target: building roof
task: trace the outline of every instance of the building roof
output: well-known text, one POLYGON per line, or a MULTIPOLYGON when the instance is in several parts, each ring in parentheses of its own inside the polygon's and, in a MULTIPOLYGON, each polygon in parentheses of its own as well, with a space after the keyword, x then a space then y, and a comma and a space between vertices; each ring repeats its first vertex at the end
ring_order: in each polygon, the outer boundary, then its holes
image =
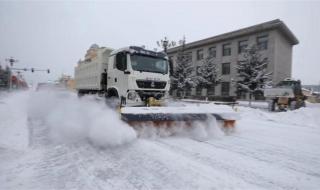
MULTIPOLYGON (((263 32, 269 30, 278 29, 288 40, 291 45, 295 45, 299 43, 298 39, 295 36, 285 24, 284 22, 279 19, 278 19, 266 22, 252 26, 244 28, 234 31, 215 36, 186 44, 186 49, 194 48, 226 40, 228 40, 246 35, 253 34, 251 33, 263 32)), ((169 49, 168 48, 168 53, 172 53, 176 52, 179 48, 179 47, 180 46, 169 49)))

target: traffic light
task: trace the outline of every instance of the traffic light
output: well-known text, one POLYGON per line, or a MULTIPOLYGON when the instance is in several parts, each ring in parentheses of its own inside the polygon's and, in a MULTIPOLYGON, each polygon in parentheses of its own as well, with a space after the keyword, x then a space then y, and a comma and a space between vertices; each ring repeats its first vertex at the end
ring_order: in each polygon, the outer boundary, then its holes
POLYGON ((34 68, 31 68, 31 72, 34 72, 34 68))

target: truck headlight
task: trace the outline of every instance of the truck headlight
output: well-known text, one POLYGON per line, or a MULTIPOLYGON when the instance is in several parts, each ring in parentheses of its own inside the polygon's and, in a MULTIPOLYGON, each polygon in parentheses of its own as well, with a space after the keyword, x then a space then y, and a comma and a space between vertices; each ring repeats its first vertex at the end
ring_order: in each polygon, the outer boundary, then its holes
POLYGON ((129 92, 127 96, 128 99, 134 101, 137 97, 137 93, 135 92, 129 92))

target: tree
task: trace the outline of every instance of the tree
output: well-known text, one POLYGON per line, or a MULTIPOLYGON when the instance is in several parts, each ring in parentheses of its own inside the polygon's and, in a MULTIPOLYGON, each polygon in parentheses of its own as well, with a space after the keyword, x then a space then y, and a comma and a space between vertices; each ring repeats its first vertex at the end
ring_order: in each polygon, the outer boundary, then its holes
POLYGON ((185 52, 185 36, 180 42, 180 48, 178 51, 175 63, 176 65, 172 74, 171 78, 172 88, 177 90, 181 98, 185 97, 185 93, 195 87, 199 84, 199 78, 196 73, 195 70, 194 64, 192 63, 191 56, 188 52, 185 52))
POLYGON ((220 82, 221 78, 222 77, 218 76, 218 71, 217 64, 214 63, 214 58, 211 56, 207 56, 202 62, 201 67, 200 65, 197 69, 197 73, 198 77, 197 78, 198 82, 198 86, 197 87, 201 89, 202 88, 206 88, 207 90, 212 89, 220 82))
POLYGON ((252 45, 245 50, 244 55, 244 59, 240 61, 236 67, 236 68, 238 72, 237 78, 238 76, 238 80, 236 81, 237 93, 249 93, 249 104, 251 107, 252 96, 253 94, 258 93, 262 93, 264 88, 269 85, 270 85, 272 81, 271 78, 272 72, 267 73, 267 65, 268 61, 267 58, 262 58, 262 56, 259 51, 259 50, 256 45, 252 45))

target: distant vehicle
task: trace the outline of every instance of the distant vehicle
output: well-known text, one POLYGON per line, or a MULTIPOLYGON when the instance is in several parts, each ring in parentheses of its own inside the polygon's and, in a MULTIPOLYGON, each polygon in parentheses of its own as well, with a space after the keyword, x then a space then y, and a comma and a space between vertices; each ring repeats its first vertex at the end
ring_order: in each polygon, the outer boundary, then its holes
POLYGON ((292 110, 302 108, 300 107, 305 107, 305 101, 307 97, 303 94, 300 80, 286 79, 277 84, 276 86, 272 88, 268 88, 264 90, 264 96, 271 101, 269 101, 269 110, 272 111, 278 110, 280 111, 284 111, 288 109, 292 110))
POLYGON ((66 90, 66 88, 60 84, 58 83, 52 83, 46 82, 44 83, 38 83, 37 88, 36 86, 36 91, 49 90, 66 90))

